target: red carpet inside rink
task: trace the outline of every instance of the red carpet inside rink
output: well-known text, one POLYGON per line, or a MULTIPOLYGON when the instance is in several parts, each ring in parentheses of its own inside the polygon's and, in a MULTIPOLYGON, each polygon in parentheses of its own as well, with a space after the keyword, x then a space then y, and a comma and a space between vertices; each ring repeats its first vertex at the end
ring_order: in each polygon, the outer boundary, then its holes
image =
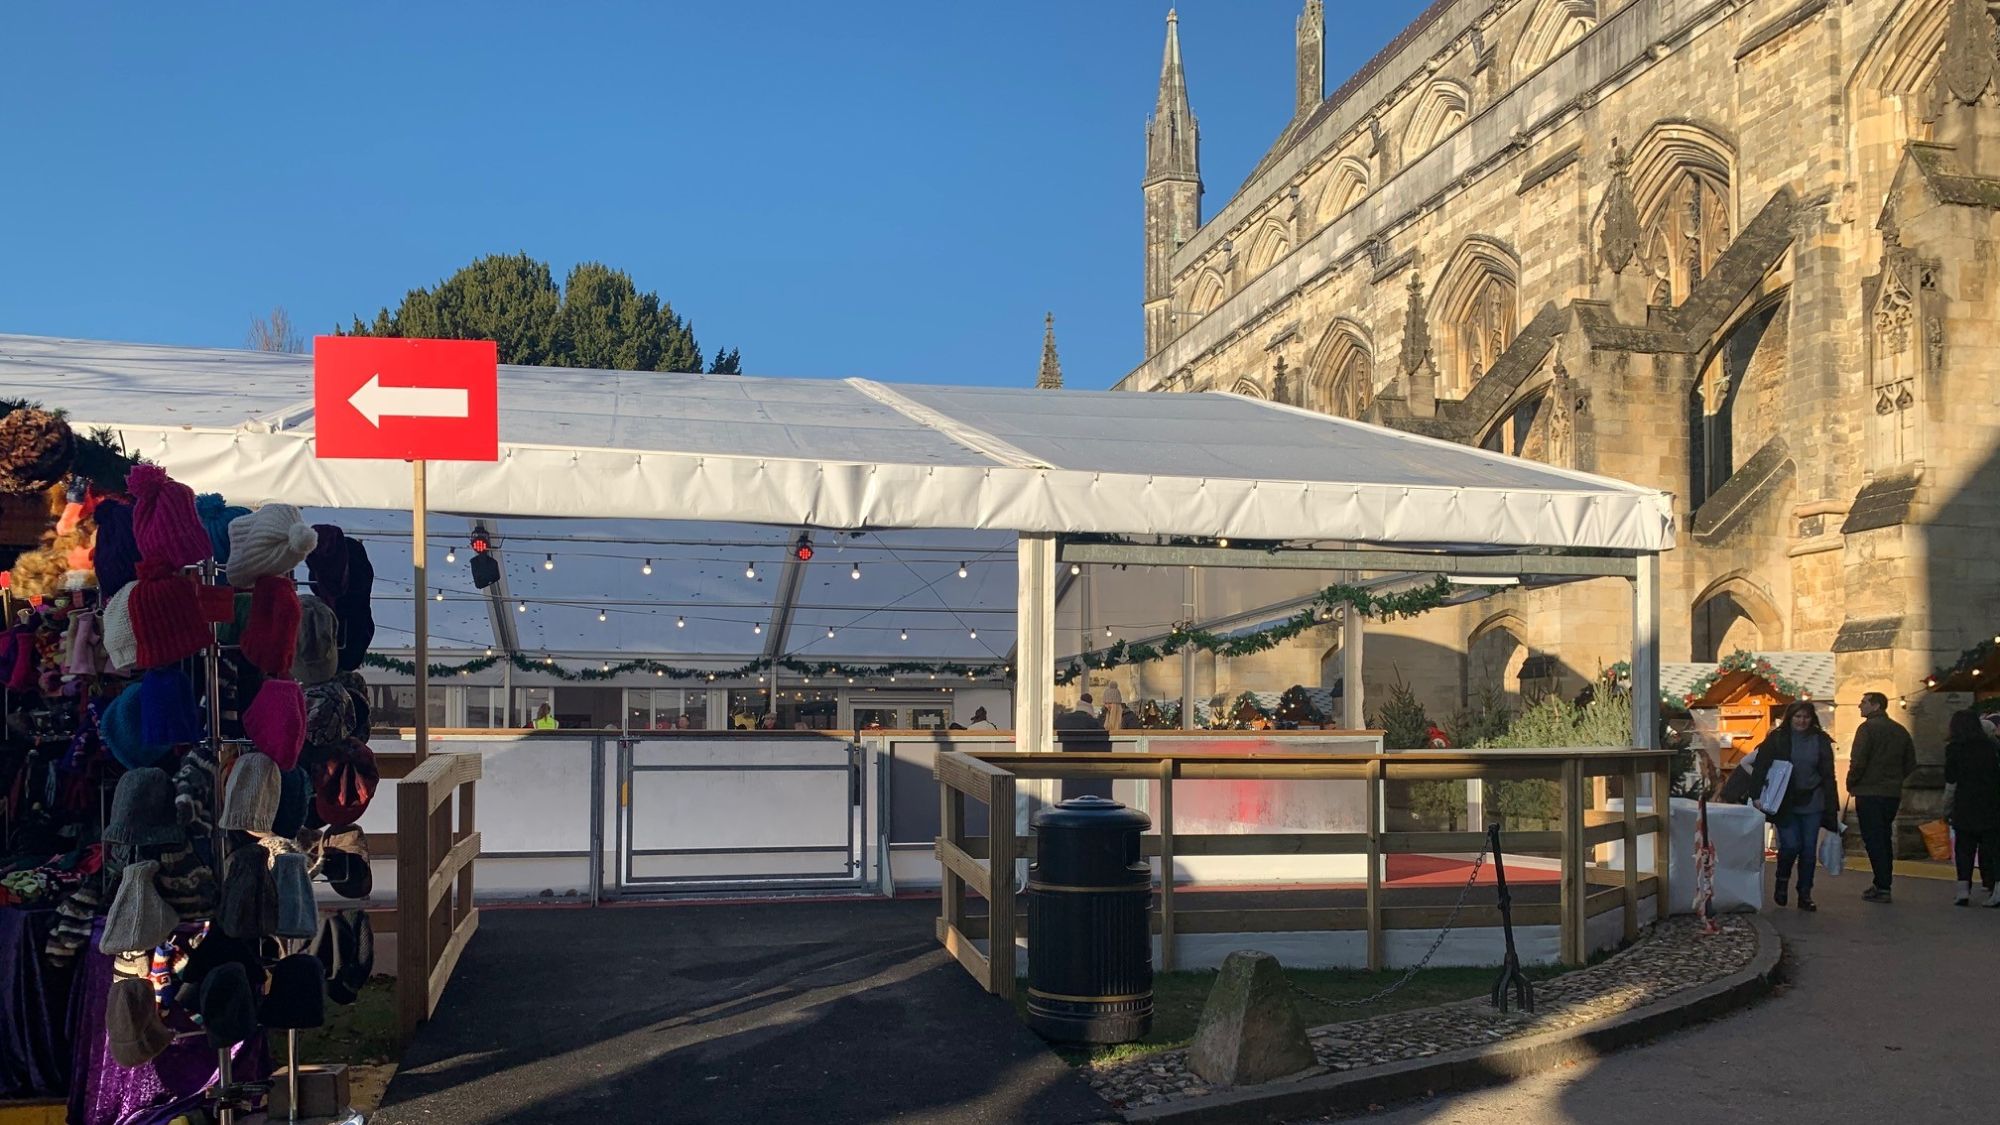
MULTIPOLYGON (((1473 865, 1471 858, 1429 855, 1393 855, 1387 857, 1385 885, 1393 887, 1461 886, 1465 883, 1473 865)), ((1552 867, 1528 866, 1510 862, 1506 872, 1510 885, 1555 884, 1560 883, 1560 871, 1552 867)), ((1493 865, 1489 862, 1482 866, 1476 882, 1480 885, 1492 885, 1495 881, 1493 865)))

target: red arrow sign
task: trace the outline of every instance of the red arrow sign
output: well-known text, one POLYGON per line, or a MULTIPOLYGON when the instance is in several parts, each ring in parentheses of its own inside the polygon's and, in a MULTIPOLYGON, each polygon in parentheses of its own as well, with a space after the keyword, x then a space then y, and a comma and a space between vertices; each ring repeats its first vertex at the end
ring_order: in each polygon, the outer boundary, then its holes
POLYGON ((321 336, 315 339, 315 447, 319 458, 492 461, 498 460, 497 353, 493 341, 480 341, 321 336))

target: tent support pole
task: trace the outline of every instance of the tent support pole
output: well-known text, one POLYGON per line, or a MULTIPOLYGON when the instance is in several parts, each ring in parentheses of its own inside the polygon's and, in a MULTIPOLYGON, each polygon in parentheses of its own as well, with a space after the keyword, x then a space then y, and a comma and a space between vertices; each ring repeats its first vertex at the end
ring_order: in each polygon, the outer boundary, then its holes
POLYGON ((428 609, 426 520, 427 498, 426 461, 413 459, 412 531, 413 588, 415 593, 413 623, 414 627, 415 699, 414 715, 415 745, 414 754, 416 762, 424 761, 428 753, 428 609))
POLYGON ((1017 540, 1017 653, 1014 727, 1017 750, 1036 752, 1052 750, 1054 657, 1056 541, 1052 533, 1021 533, 1017 540))
MULTIPOLYGON (((1194 649, 1186 646, 1181 653, 1181 730, 1196 730, 1195 712, 1194 663, 1194 649)), ((1198 620, 1196 609, 1196 569, 1190 565, 1183 570, 1183 618, 1191 625, 1198 620)))
POLYGON ((1632 713, 1632 746, 1641 749, 1657 749, 1659 744, 1658 730, 1660 707, 1659 675, 1660 669, 1660 596, 1659 559, 1654 553, 1637 556, 1637 573, 1633 580, 1632 713))
POLYGON ((1363 679, 1364 633, 1364 618, 1356 606, 1350 604, 1343 608, 1341 623, 1341 657, 1343 686, 1341 726, 1349 730, 1359 730, 1367 726, 1363 679))

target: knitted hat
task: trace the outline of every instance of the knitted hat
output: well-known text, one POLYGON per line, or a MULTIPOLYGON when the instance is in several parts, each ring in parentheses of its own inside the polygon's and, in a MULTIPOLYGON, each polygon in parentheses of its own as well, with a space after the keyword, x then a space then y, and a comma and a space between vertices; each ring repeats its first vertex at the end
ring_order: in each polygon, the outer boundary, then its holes
POLYGON ((149 558, 141 562, 129 604, 130 623, 137 642, 137 667, 152 668, 173 664, 202 650, 211 642, 211 632, 204 620, 196 582, 178 573, 176 566, 149 558))
POLYGON ((372 892, 372 870, 369 859, 366 834, 358 825, 328 831, 322 839, 321 873, 335 892, 343 897, 351 899, 367 898, 372 892))
POLYGON ((340 747, 352 732, 354 717, 350 694, 343 685, 331 679, 304 687, 307 708, 306 727, 306 744, 315 751, 314 758, 325 756, 317 752, 340 747))
POLYGON ((298 599, 301 609, 298 639, 291 671, 292 677, 308 687, 331 680, 338 670, 338 620, 332 607, 316 595, 306 595, 298 599))
POLYGON ((238 588, 248 588, 259 578, 268 575, 289 576, 316 546, 318 538, 314 530, 303 523, 299 509, 292 504, 270 503, 234 520, 229 526, 230 558, 227 574, 230 583, 238 588))
MULTIPOLYGON (((119 781, 114 794, 111 810, 103 830, 103 840, 109 844, 140 847, 151 847, 185 842, 185 838, 176 816, 172 781, 162 769, 149 767, 130 769, 119 781)), ((128 691, 126 697, 136 694, 128 691)))
POLYGON ((0 637, 0 642, 4 642, 9 649, 8 674, 5 683, 6 690, 14 692, 30 692, 36 688, 38 665, 34 626, 23 626, 9 631, 0 637))
POLYGON ((272 759, 261 753, 251 752, 240 756, 230 771, 225 787, 225 799, 219 827, 230 830, 270 832, 276 820, 281 797, 280 769, 272 759))
POLYGON ((131 506, 122 500, 108 498, 98 503, 93 516, 96 532, 93 549, 93 562, 101 592, 108 597, 118 592, 135 578, 140 555, 133 531, 131 506))
POLYGON ((200 989, 199 1011, 210 1046, 219 1049, 229 1048, 250 1038, 257 1031, 255 995, 248 974, 240 963, 231 962, 219 966, 206 975, 200 989))
POLYGON ((158 856, 160 867, 155 880, 155 885, 163 898, 176 912, 183 922, 195 921, 212 917, 216 904, 216 879, 210 867, 199 858, 189 844, 184 843, 163 849, 158 856))
MULTIPOLYGON (((325 971, 319 960, 308 952, 282 958, 272 969, 269 991, 259 1007, 260 1022, 268 1029, 304 1029, 321 1027, 325 1021, 326 983, 325 971)), ((316 936, 317 927, 306 937, 316 936)))
POLYGON ((252 943, 233 937, 212 926, 192 951, 179 972, 183 987, 176 997, 176 1003, 185 1008, 194 1008, 198 1003, 199 989, 210 973, 226 964, 241 966, 255 989, 263 984, 263 969, 256 948, 252 943))
POLYGON ((260 752, 268 756, 282 769, 289 769, 297 764, 304 743, 306 708, 302 689, 296 681, 271 679, 265 681, 242 716, 244 732, 260 752))
POLYGON ((220 563, 227 564, 229 557, 229 544, 228 526, 234 519, 250 513, 248 508, 229 505, 219 493, 198 494, 195 501, 196 511, 210 539, 213 557, 220 563))
POLYGON ((347 558, 345 533, 338 525, 318 524, 313 527, 318 537, 317 544, 306 560, 311 587, 314 594, 330 604, 336 602, 347 588, 347 558))
POLYGON ((256 942, 275 933, 278 920, 277 891, 266 850, 256 846, 239 846, 227 857, 216 921, 224 933, 247 942, 256 942))
POLYGON ((143 720, 143 735, 146 743, 170 746, 199 740, 206 734, 192 685, 184 672, 177 668, 158 668, 147 672, 139 685, 140 712, 143 720))
POLYGON ((130 1068, 145 1064, 163 1053, 174 1039, 161 1017, 157 1000, 151 983, 142 976, 114 980, 107 997, 105 1019, 112 1057, 119 1066, 130 1068))
POLYGON ((340 635, 339 668, 344 671, 352 671, 360 667, 372 643, 376 628, 371 605, 374 570, 362 541, 350 537, 346 541, 346 586, 339 598, 330 602, 338 618, 340 635))
POLYGON ((313 954, 324 968, 328 998, 337 1004, 353 1004, 374 972, 374 948, 372 924, 364 911, 356 909, 329 915, 323 920, 312 948, 313 954))
POLYGON ((158 861, 149 859, 128 864, 123 871, 117 893, 108 911, 99 944, 99 951, 112 954, 149 950, 170 938, 180 921, 179 915, 158 891, 154 881, 160 865, 158 861))
POLYGON ((142 560, 178 568, 193 565, 211 557, 213 550, 208 534, 197 513, 192 490, 170 478, 163 468, 149 464, 138 464, 127 474, 127 489, 133 498, 133 531, 142 560))
POLYGON ((69 473, 74 461, 75 443, 72 429, 60 416, 44 410, 22 407, 0 417, 0 494, 37 493, 51 488, 69 473))
POLYGON ((132 669, 136 663, 138 654, 137 640, 132 625, 130 614, 130 602, 135 586, 128 582, 111 595, 105 607, 102 624, 103 642, 110 670, 122 672, 132 669))
POLYGON ((288 575, 265 575, 254 582, 248 621, 240 636, 240 650, 245 658, 267 675, 281 677, 290 674, 296 654, 301 622, 301 604, 293 582, 288 575))
POLYGON ((100 739, 120 764, 133 771, 161 763, 171 751, 171 744, 146 740, 141 688, 133 687, 124 691, 102 710, 99 727, 100 739))
MULTIPOLYGON (((272 855, 271 870, 277 893, 277 920, 274 932, 277 937, 303 939, 315 936, 318 922, 317 910, 311 883, 308 857, 295 849, 272 855)), ((283 840, 275 836, 270 840, 283 840)))
POLYGON ((353 824, 364 814, 380 782, 379 770, 371 748, 364 740, 350 737, 339 749, 317 764, 314 771, 315 811, 323 822, 335 828, 353 824))
POLYGON ((279 806, 272 828, 273 836, 293 839, 303 830, 308 811, 311 807, 312 789, 310 776, 304 767, 296 767, 281 773, 281 793, 279 806))
POLYGON ((354 722, 350 733, 355 737, 367 740, 372 730, 372 718, 366 690, 366 683, 356 671, 344 670, 337 678, 347 688, 354 715, 354 722))

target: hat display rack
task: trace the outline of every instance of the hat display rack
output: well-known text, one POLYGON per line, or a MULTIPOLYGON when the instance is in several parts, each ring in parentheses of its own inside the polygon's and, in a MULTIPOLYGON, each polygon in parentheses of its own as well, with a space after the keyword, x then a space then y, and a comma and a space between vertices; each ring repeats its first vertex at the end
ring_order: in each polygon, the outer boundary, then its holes
MULTIPOLYGON (((228 509, 218 497, 197 497, 157 467, 129 463, 86 488, 64 467, 29 496, 46 526, 20 551, 0 574, 0 707, 9 754, 0 758, 0 846, 17 852, 0 888, 0 906, 57 904, 46 956, 56 965, 88 945, 114 957, 112 995, 96 998, 118 1067, 143 1066, 177 1040, 204 1036, 217 1053, 214 1076, 198 1095, 217 1125, 237 1125, 272 1090, 270 1081, 242 1081, 238 1047, 269 1030, 284 1030, 289 1120, 300 1118, 298 1029, 322 1024, 326 1002, 353 1003, 372 969, 372 935, 362 912, 323 909, 311 888, 319 876, 345 898, 369 894, 365 836, 355 826, 379 779, 359 725, 367 710, 359 678, 337 668, 332 652, 341 632, 317 598, 303 599, 323 617, 307 642, 296 573, 318 538, 290 504, 228 509), (323 706, 309 762, 305 690, 297 680, 311 681, 323 706), (160 1006, 141 1002, 129 968, 149 963, 160 1006), (161 1022, 161 1010, 197 1015, 201 1029, 175 1035, 161 1022), (251 888, 248 907, 231 907, 230 879, 240 868, 251 888), (276 968, 259 952, 276 947, 276 968)), ((0 451, 0 502, 22 498, 20 470, 0 451)), ((33 530, 17 502, 0 516, 6 531, 33 530)), ((0 403, 0 426, 16 423, 22 412, 0 403)), ((78 1052, 66 1065, 97 1069, 78 1052)))

